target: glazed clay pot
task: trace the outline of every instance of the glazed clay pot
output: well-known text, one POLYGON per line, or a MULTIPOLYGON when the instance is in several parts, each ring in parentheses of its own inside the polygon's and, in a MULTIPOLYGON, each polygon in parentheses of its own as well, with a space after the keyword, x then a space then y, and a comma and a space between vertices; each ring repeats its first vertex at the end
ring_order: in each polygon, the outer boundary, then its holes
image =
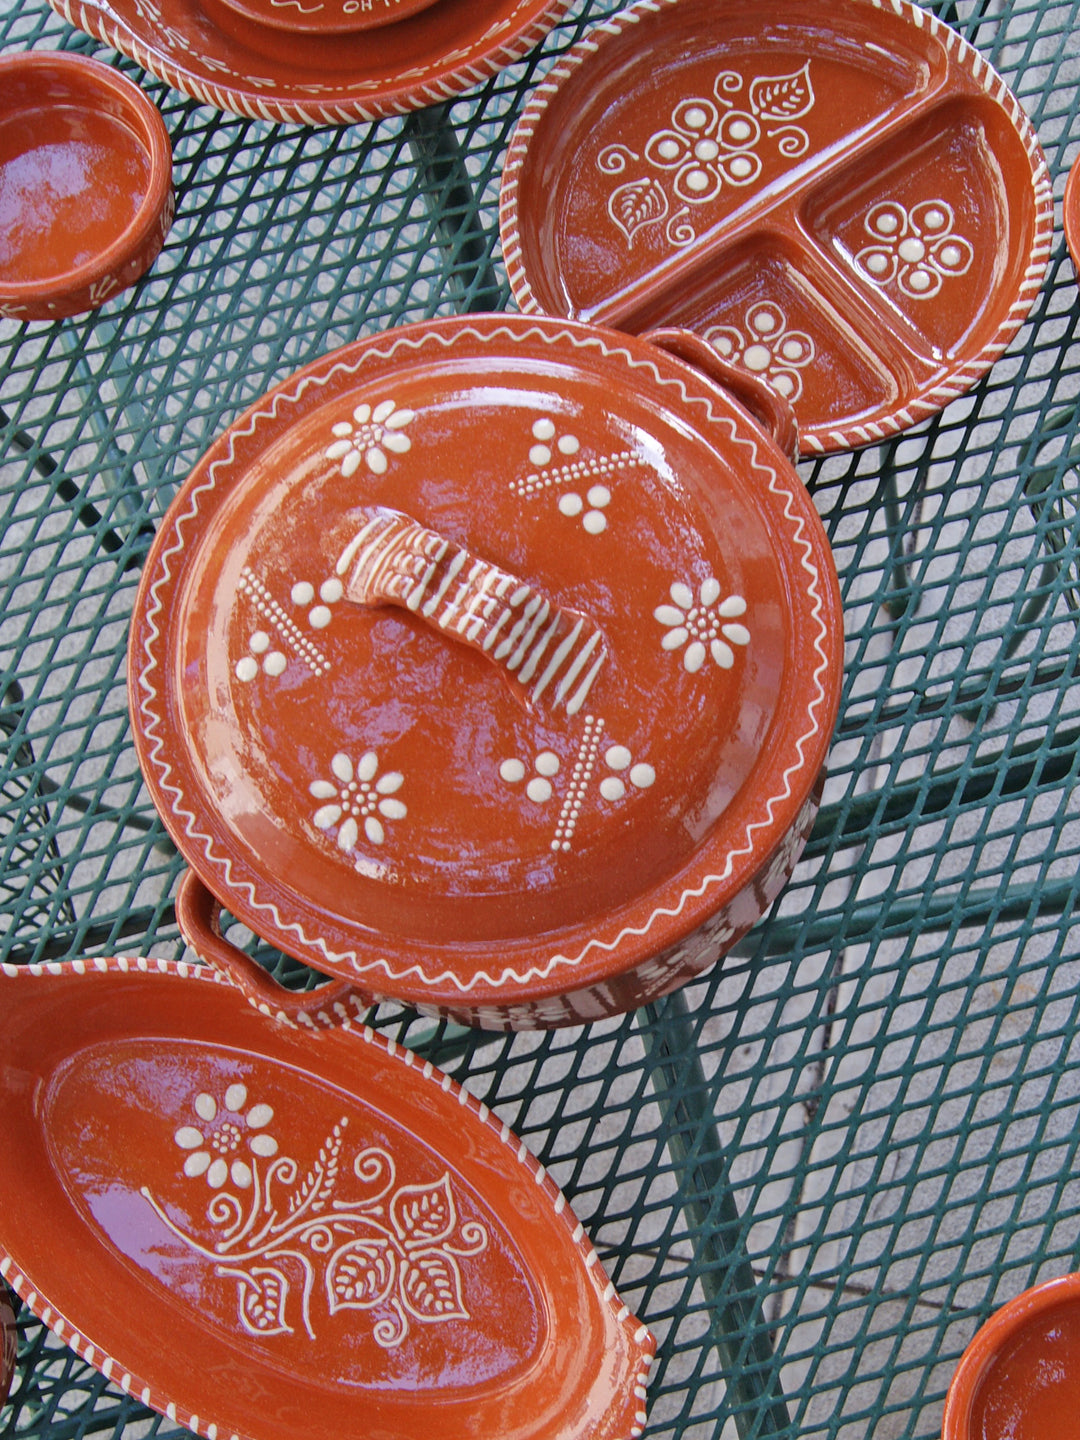
MULTIPOLYGON (((487 1027, 562 1025, 638 1007, 705 970, 766 911, 790 875, 815 817, 841 683, 842 620, 833 559, 817 515, 784 450, 717 381, 679 356, 709 355, 694 336, 659 335, 660 345, 569 322, 493 316, 432 322, 361 341, 313 364, 268 394, 216 441, 177 496, 154 541, 135 607, 130 649, 131 706, 139 758, 157 807, 191 868, 177 907, 194 949, 232 972, 259 1004, 315 1019, 345 996, 396 1000, 487 1027), (340 982, 328 995, 289 997, 216 932, 217 903, 269 942, 340 982)), ((788 409, 762 386, 763 414, 793 443, 788 409)))
POLYGON ((1029 1289, 1001 1308, 979 1329, 962 1356, 949 1389, 943 1419, 942 1440, 1034 1440, 1075 1435, 1080 1404, 1080 1275, 1070 1274, 1029 1289))
POLYGON ((0 315, 17 320, 54 320, 93 310, 134 282, 149 268, 162 249, 174 212, 171 142, 160 113, 134 83, 108 66, 74 53, 27 52, 0 56, 0 315))

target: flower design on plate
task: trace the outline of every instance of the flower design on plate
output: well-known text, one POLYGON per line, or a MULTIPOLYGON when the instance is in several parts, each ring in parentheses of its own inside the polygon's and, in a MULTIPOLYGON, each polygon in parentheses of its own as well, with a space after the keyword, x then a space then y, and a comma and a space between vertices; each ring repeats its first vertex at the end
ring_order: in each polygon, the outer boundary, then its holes
POLYGON ((864 228, 874 241, 856 254, 855 262, 866 277, 880 285, 895 281, 906 295, 916 299, 930 299, 940 291, 943 279, 962 275, 970 268, 974 255, 972 245, 954 230, 955 219, 952 207, 941 198, 917 203, 909 210, 899 202, 887 201, 874 206, 865 218, 864 228))
POLYGON ((248 1091, 242 1083, 237 1082, 228 1087, 221 1103, 207 1091, 196 1095, 193 1108, 200 1125, 184 1125, 175 1132, 174 1140, 181 1150, 188 1152, 183 1167, 184 1174, 193 1178, 204 1176, 211 1188, 219 1189, 230 1180, 237 1189, 247 1189, 252 1185, 253 1171, 244 1154, 245 1147, 255 1156, 271 1159, 278 1151, 278 1142, 264 1129, 273 1119, 272 1107, 257 1102, 248 1109, 248 1091))
POLYGON ((407 813, 407 806, 395 797, 405 778, 394 770, 378 775, 378 757, 375 751, 367 751, 356 764, 344 751, 336 753, 329 764, 334 780, 318 780, 309 785, 312 797, 325 802, 313 815, 313 824, 322 832, 339 825, 336 844, 343 852, 353 849, 359 838, 361 825, 368 842, 379 846, 385 842, 385 828, 380 817, 391 820, 402 819, 407 813))
POLYGON ((653 615, 668 630, 661 641, 662 649, 673 651, 685 647, 682 659, 687 672, 696 674, 710 654, 716 665, 722 669, 731 669, 735 660, 734 647, 746 647, 750 640, 750 632, 740 621, 748 609, 744 597, 734 595, 721 599, 722 591, 718 581, 711 576, 700 587, 697 599, 689 586, 679 581, 672 585, 669 593, 673 603, 658 606, 653 615))
POLYGON ((759 375, 781 394, 793 401, 801 397, 803 386, 801 372, 815 359, 816 351, 812 337, 805 332, 791 328, 785 312, 773 302, 762 302, 750 307, 745 316, 746 335, 735 326, 715 326, 706 331, 704 336, 722 357, 759 375))
POLYGON ((332 432, 337 438, 325 451, 326 459, 341 462, 341 474, 350 478, 364 462, 373 474, 382 475, 387 471, 389 463, 387 453, 404 454, 411 448, 411 441, 404 431, 415 417, 415 412, 406 408, 398 409, 394 401, 386 399, 373 408, 367 402, 355 407, 352 420, 333 424, 332 432))

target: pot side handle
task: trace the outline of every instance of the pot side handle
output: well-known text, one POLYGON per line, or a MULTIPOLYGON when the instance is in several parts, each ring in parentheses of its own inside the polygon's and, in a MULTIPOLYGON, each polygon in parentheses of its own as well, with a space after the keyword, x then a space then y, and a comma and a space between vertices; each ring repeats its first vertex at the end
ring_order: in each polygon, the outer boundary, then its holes
POLYGON ((516 697, 529 709, 562 710, 571 717, 581 709, 607 657, 607 644, 599 625, 580 612, 558 604, 535 587, 403 513, 383 506, 362 511, 363 523, 341 553, 335 567, 346 599, 363 606, 394 605, 413 613, 436 632, 483 655, 502 672, 516 697))
POLYGON ((222 905, 190 867, 181 878, 175 898, 176 919, 184 939, 197 955, 233 983, 256 1008, 275 1017, 306 1025, 324 1025, 357 1018, 356 1000, 363 1008, 372 1002, 351 981, 338 979, 330 982, 316 991, 294 992, 284 987, 255 960, 230 942, 223 934, 220 921, 222 905))
POLYGON ((642 338, 694 368, 734 398, 776 442, 788 458, 795 462, 799 455, 797 419, 789 401, 765 381, 751 372, 726 360, 706 341, 692 331, 673 326, 659 328, 646 332, 642 338))

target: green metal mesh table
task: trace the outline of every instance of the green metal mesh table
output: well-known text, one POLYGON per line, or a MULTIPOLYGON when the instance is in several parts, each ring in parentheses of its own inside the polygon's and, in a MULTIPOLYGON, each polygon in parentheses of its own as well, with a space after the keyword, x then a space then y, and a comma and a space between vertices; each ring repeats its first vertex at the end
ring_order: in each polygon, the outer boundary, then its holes
MULTIPOLYGON (((1080 1266, 1080 786, 1080 584, 1076 503, 1080 457, 1080 298, 1059 226, 1046 280, 1027 325, 981 385, 932 421, 892 442, 802 467, 834 546, 846 606, 847 682, 824 807, 795 879, 769 917, 706 978, 653 1009, 585 1029, 504 1037, 457 1030, 387 1006, 374 1022, 455 1074, 517 1131, 565 1190, 624 1298, 658 1335, 648 1437, 935 1437, 953 1365, 983 1317, 1031 1282, 1080 1266)), ((455 102, 372 125, 313 130, 227 117, 187 99, 55 18, 42 0, 9 0, 0 19, 0 47, 68 48, 98 55, 135 78, 160 107, 173 138, 179 214, 151 275, 92 317, 47 326, 0 321, 0 958, 16 963, 111 953, 182 954, 171 901, 181 868, 142 786, 128 730, 125 683, 126 626, 147 542, 179 483, 215 434, 278 379, 326 350, 401 321, 510 305, 496 228, 500 170, 510 132, 529 92, 561 53, 616 4, 580 2, 527 59, 455 102)), ((1000 70, 1030 113, 1048 156, 1058 203, 1079 144, 1080 4, 1025 0, 964 0, 933 6, 1000 70)), ((183 1434, 112 1386, 22 1310, 19 1369, 0 1423, 1 1439, 183 1434)), ((293 962, 262 955, 288 984, 306 983, 293 962)))

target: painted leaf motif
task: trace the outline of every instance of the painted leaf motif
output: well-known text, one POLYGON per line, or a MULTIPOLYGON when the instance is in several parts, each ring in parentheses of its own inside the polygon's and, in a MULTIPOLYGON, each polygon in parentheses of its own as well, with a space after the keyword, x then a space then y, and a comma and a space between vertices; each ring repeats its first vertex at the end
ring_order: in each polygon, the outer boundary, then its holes
POLYGON ((631 245, 636 234, 645 226, 663 219, 668 211, 668 199, 663 187, 651 177, 627 182, 614 190, 609 201, 609 211, 631 245))
POLYGON ((436 1245, 447 1239, 455 1228, 457 1220, 448 1174, 444 1174, 441 1180, 430 1185, 403 1186, 394 1196, 390 1208, 391 1219, 396 1232, 408 1250, 436 1245))
POLYGON ((428 1322, 469 1318, 463 1299, 460 1273, 453 1258, 441 1250, 412 1257, 402 1268, 401 1285, 402 1298, 408 1311, 419 1320, 428 1322))
POLYGON ((752 81, 749 90, 751 107, 754 113, 764 119, 782 122, 789 121, 806 115, 813 107, 815 100, 809 73, 809 60, 801 69, 788 75, 769 77, 761 76, 752 81))
POLYGON ((364 1238, 351 1241, 337 1250, 327 1266, 326 1283, 330 1312, 334 1313, 343 1309, 371 1309, 386 1299, 394 1285, 397 1271, 396 1255, 385 1240, 364 1238))
POLYGON ((289 1291, 289 1281, 281 1271, 274 1267, 256 1267, 249 1271, 232 1270, 222 1266, 219 1273, 233 1275, 238 1281, 237 1296, 239 1322, 250 1333, 263 1336, 292 1332, 284 1317, 289 1291))

